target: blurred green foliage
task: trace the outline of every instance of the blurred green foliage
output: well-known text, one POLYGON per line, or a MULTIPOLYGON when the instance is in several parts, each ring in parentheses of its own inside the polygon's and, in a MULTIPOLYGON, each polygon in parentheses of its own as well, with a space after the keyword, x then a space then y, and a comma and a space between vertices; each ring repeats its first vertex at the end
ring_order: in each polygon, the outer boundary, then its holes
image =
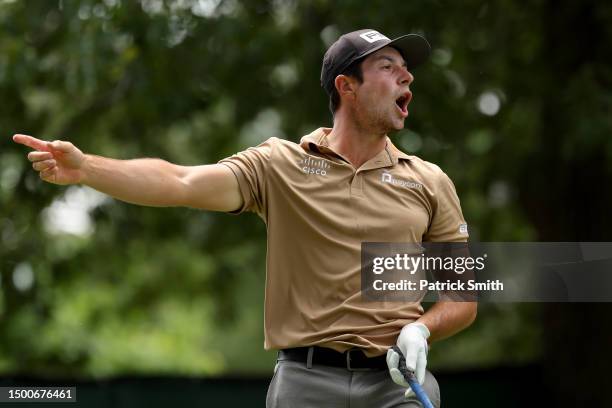
MULTIPOLYGON (((0 1, 0 130, 0 363, 0 371, 53 375, 104 376, 127 373, 220 374, 230 372, 270 372, 275 355, 263 351, 263 289, 265 281, 265 227, 255 215, 230 216, 183 209, 142 208, 104 198, 80 187, 62 188, 42 183, 28 165, 25 149, 10 142, 13 132, 71 141, 87 152, 116 158, 157 157, 185 165, 211 163, 274 135, 295 141, 316 127, 332 125, 326 98, 318 83, 324 49, 341 33, 369 26, 392 36, 410 32, 424 33, 434 47, 431 62, 415 71, 414 98, 407 128, 392 137, 400 148, 440 165, 455 181, 473 239, 482 241, 577 240, 609 240, 612 167, 612 70, 609 58, 612 35, 612 4, 605 2, 436 1, 278 0, 0 1)), ((540 359, 551 334, 544 334, 539 307, 528 305, 482 305, 477 323, 466 332, 431 348, 431 367, 461 369, 485 365, 520 364, 540 359)))

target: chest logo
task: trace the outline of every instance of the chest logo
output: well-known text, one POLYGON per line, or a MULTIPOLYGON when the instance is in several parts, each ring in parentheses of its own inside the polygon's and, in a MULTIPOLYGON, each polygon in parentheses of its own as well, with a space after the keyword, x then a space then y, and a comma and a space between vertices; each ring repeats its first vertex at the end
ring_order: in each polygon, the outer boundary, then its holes
POLYGON ((308 156, 298 162, 299 168, 300 166, 301 171, 307 174, 314 174, 324 176, 326 176, 328 171, 331 167, 329 163, 322 159, 313 159, 309 156, 308 156))
POLYGON ((391 173, 387 171, 382 171, 381 182, 391 184, 397 186, 414 189, 422 189, 423 187, 421 183, 405 180, 394 178, 391 173))

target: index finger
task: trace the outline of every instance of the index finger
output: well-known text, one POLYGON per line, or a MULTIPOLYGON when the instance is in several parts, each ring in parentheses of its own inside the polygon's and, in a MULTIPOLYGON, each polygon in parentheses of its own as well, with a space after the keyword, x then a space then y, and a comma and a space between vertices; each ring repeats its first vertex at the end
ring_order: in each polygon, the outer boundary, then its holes
POLYGON ((50 151, 50 149, 45 141, 40 140, 30 136, 21 134, 15 134, 13 137, 13 141, 20 144, 24 145, 36 150, 43 151, 50 151))

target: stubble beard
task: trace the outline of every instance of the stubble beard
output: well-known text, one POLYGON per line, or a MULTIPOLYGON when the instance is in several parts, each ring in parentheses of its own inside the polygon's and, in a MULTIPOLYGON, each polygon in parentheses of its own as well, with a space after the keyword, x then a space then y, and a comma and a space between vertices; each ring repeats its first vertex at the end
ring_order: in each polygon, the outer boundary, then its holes
POLYGON ((362 117, 363 123, 362 122, 363 127, 368 129, 372 133, 386 135, 403 129, 403 122, 398 129, 395 118, 397 112, 391 111, 385 107, 385 108, 375 105, 372 109, 366 112, 362 117))

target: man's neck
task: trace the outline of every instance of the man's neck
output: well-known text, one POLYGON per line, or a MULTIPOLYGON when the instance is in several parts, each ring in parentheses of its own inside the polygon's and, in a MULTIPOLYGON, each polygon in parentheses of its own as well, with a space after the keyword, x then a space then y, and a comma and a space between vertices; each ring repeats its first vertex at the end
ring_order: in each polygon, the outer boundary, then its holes
POLYGON ((365 129, 359 126, 353 121, 336 118, 332 129, 328 136, 329 147, 351 163, 356 170, 366 162, 374 157, 384 149, 386 145, 386 134, 365 129))

